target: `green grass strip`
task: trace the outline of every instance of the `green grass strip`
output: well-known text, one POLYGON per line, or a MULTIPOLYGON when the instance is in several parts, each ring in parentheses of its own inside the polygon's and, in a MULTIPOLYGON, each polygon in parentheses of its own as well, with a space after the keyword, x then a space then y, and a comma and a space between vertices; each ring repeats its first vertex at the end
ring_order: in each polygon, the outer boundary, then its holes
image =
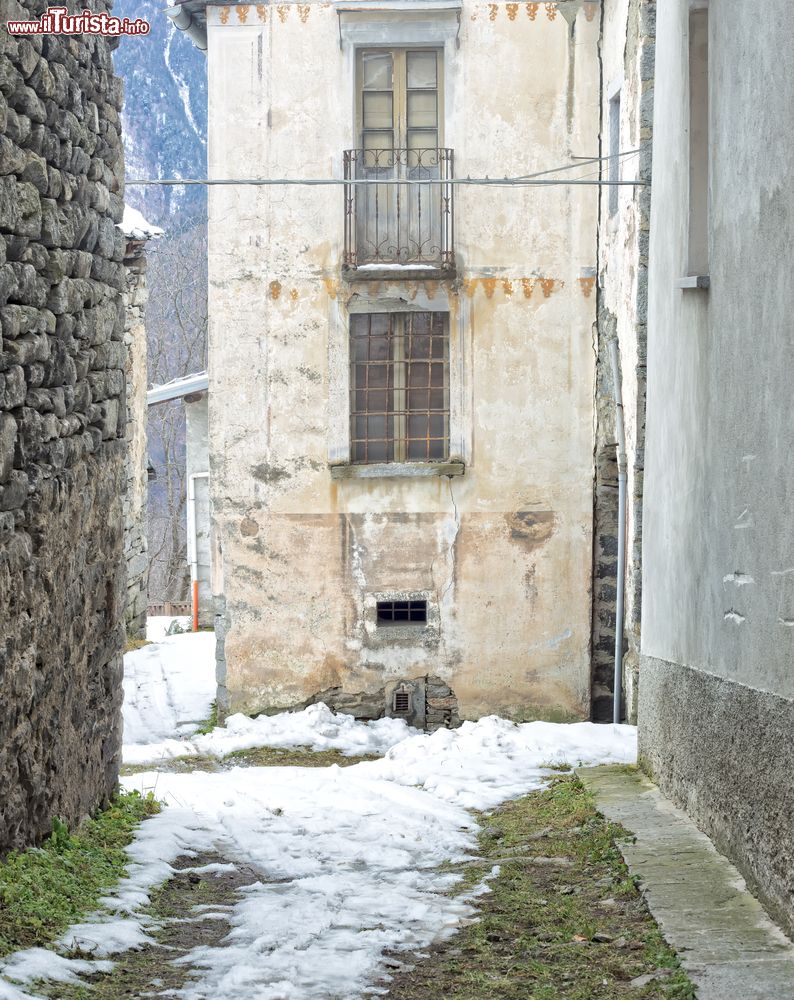
POLYGON ((201 734, 209 734, 219 725, 217 701, 213 700, 211 704, 209 716, 199 726, 196 731, 196 735, 201 734))
POLYGON ((96 907, 100 898, 125 875, 127 859, 126 850, 140 821, 160 810, 159 803, 151 796, 122 792, 113 801, 108 809, 85 821, 73 835, 59 819, 53 820, 53 833, 40 847, 9 853, 0 863, 0 957, 20 949, 48 944, 96 907))

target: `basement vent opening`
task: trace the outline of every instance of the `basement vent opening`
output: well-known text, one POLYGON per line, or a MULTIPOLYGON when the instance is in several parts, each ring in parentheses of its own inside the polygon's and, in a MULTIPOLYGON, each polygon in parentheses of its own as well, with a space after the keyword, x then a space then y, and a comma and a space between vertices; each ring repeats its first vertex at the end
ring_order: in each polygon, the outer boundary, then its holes
POLYGON ((394 715, 410 715, 412 706, 412 698, 411 689, 406 685, 402 685, 393 693, 393 699, 392 710, 394 715))
POLYGON ((387 625, 427 624, 427 600, 412 600, 410 601, 377 601, 377 622, 378 626, 387 625))

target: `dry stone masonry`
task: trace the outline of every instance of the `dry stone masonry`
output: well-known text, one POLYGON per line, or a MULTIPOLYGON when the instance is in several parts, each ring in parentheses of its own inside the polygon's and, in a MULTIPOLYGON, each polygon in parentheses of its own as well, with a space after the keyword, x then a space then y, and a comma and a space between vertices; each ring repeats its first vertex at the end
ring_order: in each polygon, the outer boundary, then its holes
POLYGON ((435 675, 424 675, 418 677, 392 680, 376 692, 346 692, 340 686, 321 691, 302 704, 301 709, 320 702, 325 703, 333 712, 352 715, 359 720, 374 720, 386 717, 403 718, 408 725, 431 732, 441 728, 456 728, 461 725, 457 698, 454 692, 443 679, 435 675))
MULTIPOLYGON (((0 31, 0 495, 0 850, 34 841, 46 833, 55 814, 74 824, 109 798, 116 784, 121 737, 120 708, 125 591, 122 502, 125 483, 124 237, 116 228, 123 211, 123 157, 120 134, 121 81, 114 76, 111 55, 115 42, 97 36, 35 36, 15 38, 0 31)), ((39 17, 44 3, 2 0, 2 19, 39 17)))
POLYGON ((124 264, 127 272, 127 285, 124 340, 127 352, 126 377, 126 433, 128 445, 126 477, 127 481, 123 510, 124 520, 124 548, 127 571, 127 589, 124 619, 128 636, 145 637, 148 602, 148 587, 149 567, 146 516, 148 490, 146 421, 147 351, 145 320, 145 307, 148 295, 146 283, 146 240, 132 238, 125 232, 124 264))
MULTIPOLYGON (((650 220, 652 133, 654 90, 656 0, 631 0, 625 5, 606 8, 601 50, 606 82, 620 78, 620 149, 639 151, 636 161, 625 159, 621 177, 635 176, 642 184, 620 194, 617 210, 610 218, 607 197, 602 193, 597 296, 597 356, 595 393, 593 618, 592 623, 592 717, 599 722, 612 718, 617 586, 618 492, 613 388, 609 345, 614 339, 619 347, 628 461, 623 681, 624 715, 628 722, 637 722, 642 589, 642 509, 644 477, 648 286, 648 253, 650 220)), ((610 91, 604 95, 602 142, 606 143, 612 99, 610 91)))

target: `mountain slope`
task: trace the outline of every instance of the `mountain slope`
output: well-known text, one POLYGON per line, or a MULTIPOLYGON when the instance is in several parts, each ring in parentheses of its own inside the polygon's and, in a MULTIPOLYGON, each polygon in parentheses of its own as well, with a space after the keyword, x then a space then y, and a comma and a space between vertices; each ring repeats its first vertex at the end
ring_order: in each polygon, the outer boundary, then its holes
MULTIPOLYGON (((195 48, 187 37, 173 26, 160 5, 149 0, 116 0, 113 11, 119 16, 147 18, 151 27, 149 35, 122 38, 114 59, 117 73, 125 80, 123 127, 127 179, 180 177, 195 178, 206 176, 207 97, 205 56, 195 48)), ((166 229, 184 228, 188 220, 203 221, 206 216, 206 192, 204 188, 147 187, 128 185, 126 201, 141 211, 149 221, 166 229)))

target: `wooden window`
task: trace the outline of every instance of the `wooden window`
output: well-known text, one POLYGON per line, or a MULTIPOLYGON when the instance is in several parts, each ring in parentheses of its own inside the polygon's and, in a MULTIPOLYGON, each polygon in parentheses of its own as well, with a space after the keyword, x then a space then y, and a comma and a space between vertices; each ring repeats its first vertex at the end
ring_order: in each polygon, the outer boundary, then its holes
POLYGON ((419 150, 435 149, 441 145, 441 52, 434 49, 361 50, 358 54, 358 122, 362 148, 372 150, 390 150, 394 149, 419 150))
POLYGON ((356 177, 381 183, 357 189, 349 203, 355 214, 355 264, 386 263, 446 265, 450 263, 451 227, 451 189, 436 185, 410 186, 402 182, 414 180, 437 180, 451 175, 452 162, 451 151, 442 148, 442 54, 438 49, 362 49, 357 54, 357 126, 361 146, 353 152, 356 177))
POLYGON ((351 316, 350 336, 351 366, 351 460, 355 463, 417 462, 446 461, 449 451, 449 342, 447 314, 438 312, 363 313, 351 316))
POLYGON ((709 245, 710 223, 709 182, 709 97, 708 42, 709 29, 707 0, 690 0, 688 51, 689 59, 689 194, 688 219, 687 275, 709 275, 709 245))

